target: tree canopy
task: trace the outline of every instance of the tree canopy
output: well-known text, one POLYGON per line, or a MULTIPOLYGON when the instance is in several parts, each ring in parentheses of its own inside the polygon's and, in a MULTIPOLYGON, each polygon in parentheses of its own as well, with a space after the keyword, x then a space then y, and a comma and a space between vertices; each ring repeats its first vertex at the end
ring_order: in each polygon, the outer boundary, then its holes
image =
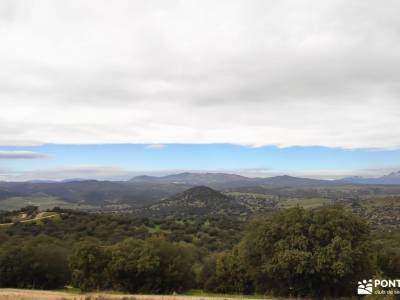
POLYGON ((208 280, 214 282, 214 290, 220 291, 245 292, 253 291, 262 293, 269 292, 282 296, 332 296, 353 295, 357 279, 372 276, 373 270, 370 249, 369 231, 367 225, 359 218, 337 207, 327 207, 311 210, 306 210, 299 207, 283 211, 270 217, 256 220, 248 228, 247 233, 238 246, 232 251, 216 257, 214 264, 214 277, 208 280))
POLYGON ((298 207, 259 217, 247 224, 246 230, 242 231, 242 226, 228 220, 200 217, 193 219, 133 219, 126 215, 99 215, 59 210, 60 218, 28 224, 20 223, 0 228, 0 287, 53 289, 71 285, 85 291, 110 289, 135 293, 165 293, 182 292, 189 289, 198 288, 213 292, 249 294, 255 293, 272 294, 279 296, 335 297, 354 295, 357 281, 364 278, 371 278, 376 274, 389 278, 398 278, 400 274, 400 235, 388 232, 371 232, 363 220, 341 207, 335 206, 326 206, 321 208, 305 209, 298 207), (214 246, 209 248, 207 241, 214 246))

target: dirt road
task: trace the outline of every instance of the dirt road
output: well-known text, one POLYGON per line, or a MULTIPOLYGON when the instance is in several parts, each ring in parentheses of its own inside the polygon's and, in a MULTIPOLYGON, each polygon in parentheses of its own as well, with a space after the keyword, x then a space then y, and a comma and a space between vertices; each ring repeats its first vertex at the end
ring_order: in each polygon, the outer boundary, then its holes
MULTIPOLYGON (((0 289, 0 300, 119 300, 189 300, 254 300, 256 299, 243 298, 213 297, 191 296, 173 295, 128 295, 116 294, 98 293, 76 294, 61 292, 34 290, 12 289, 0 289)), ((263 298, 266 299, 272 300, 272 298, 263 298)))
MULTIPOLYGON (((37 221, 49 218, 51 218, 55 217, 59 215, 60 214, 56 213, 51 215, 40 217, 40 216, 33 219, 19 221, 19 223, 24 223, 37 221)), ((0 224, 0 226, 10 226, 16 223, 17 222, 13 222, 11 223, 4 223, 0 224)))

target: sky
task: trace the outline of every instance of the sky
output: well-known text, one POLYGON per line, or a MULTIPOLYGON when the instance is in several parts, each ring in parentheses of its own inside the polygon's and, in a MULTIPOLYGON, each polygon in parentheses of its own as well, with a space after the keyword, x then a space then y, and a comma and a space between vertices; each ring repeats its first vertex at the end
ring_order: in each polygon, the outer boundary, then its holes
POLYGON ((288 0, 222 0, 218 1, 136 0, 95 1, 86 0, 1 0, 0 8, 0 180, 60 179, 71 178, 124 179, 136 174, 148 173, 160 175, 184 170, 233 172, 250 176, 270 176, 284 174, 321 178, 337 178, 350 175, 379 176, 400 168, 400 32, 400 1, 288 0))

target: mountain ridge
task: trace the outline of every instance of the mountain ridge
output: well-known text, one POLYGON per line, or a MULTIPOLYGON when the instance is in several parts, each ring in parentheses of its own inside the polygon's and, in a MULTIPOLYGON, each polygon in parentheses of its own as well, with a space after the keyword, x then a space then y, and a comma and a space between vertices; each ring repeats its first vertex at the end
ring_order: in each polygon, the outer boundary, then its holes
POLYGON ((315 179, 303 177, 298 177, 287 175, 281 175, 269 177, 248 177, 240 175, 227 173, 213 173, 209 172, 201 173, 194 173, 186 172, 162 176, 155 176, 143 175, 134 177, 129 180, 129 182, 142 182, 165 183, 170 183, 196 185, 205 185, 214 188, 222 188, 237 187, 241 185, 247 186, 252 185, 260 185, 291 186, 316 186, 350 184, 381 184, 400 185, 400 170, 377 178, 371 178, 359 176, 352 176, 334 180, 319 179, 315 179))
POLYGON ((344 183, 361 184, 365 184, 386 185, 400 185, 400 171, 395 171, 397 172, 392 172, 386 175, 384 175, 380 177, 366 177, 358 176, 346 177, 339 180, 336 180, 344 183))
POLYGON ((128 182, 141 182, 164 183, 189 184, 190 185, 204 185, 212 188, 219 189, 242 186, 262 185, 299 186, 305 185, 306 186, 329 185, 336 184, 335 181, 297 177, 286 175, 261 178, 263 177, 246 177, 241 175, 225 173, 193 173, 185 172, 183 173, 173 174, 159 177, 144 175, 131 178, 128 182))

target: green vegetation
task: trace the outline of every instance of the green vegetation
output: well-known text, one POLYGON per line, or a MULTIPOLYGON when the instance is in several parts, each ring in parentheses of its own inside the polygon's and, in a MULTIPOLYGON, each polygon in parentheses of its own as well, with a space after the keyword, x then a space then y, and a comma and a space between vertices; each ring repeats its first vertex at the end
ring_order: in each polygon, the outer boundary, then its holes
POLYGON ((373 274, 373 259, 370 255, 371 242, 368 227, 362 220, 336 207, 326 207, 316 210, 305 210, 301 208, 290 209, 274 215, 270 218, 258 219, 250 225, 247 233, 239 245, 229 252, 221 253, 213 257, 208 272, 206 287, 210 290, 222 292, 233 292, 244 293, 257 292, 261 293, 270 292, 279 296, 306 296, 319 297, 328 296, 335 297, 351 295, 356 285, 357 278, 370 278, 373 274))
MULTIPOLYGON (((28 238, 43 234, 66 241, 71 244, 77 241, 89 238, 99 240, 108 245, 119 242, 128 237, 132 237, 140 239, 146 239, 152 236, 163 236, 171 242, 184 242, 193 244, 201 251, 220 251, 232 248, 241 238, 244 221, 227 216, 178 218, 169 217, 161 218, 140 218, 131 214, 94 214, 78 211, 55 208, 50 212, 58 214, 58 218, 47 218, 32 222, 17 222, 11 226, 0 226, 8 236, 28 238)), ((20 215, 22 211, 0 213, 0 219, 5 223, 15 221, 15 217, 20 215)))
POLYGON ((322 206, 328 204, 332 204, 332 201, 329 200, 324 198, 307 198, 303 199, 299 198, 289 198, 279 202, 278 205, 279 208, 292 208, 298 206, 300 206, 306 208, 313 208, 322 206))
POLYGON ((195 251, 192 246, 184 244, 171 243, 162 238, 151 238, 145 241, 131 238, 125 240, 110 247, 104 247, 95 243, 84 243, 78 246, 70 258, 70 265, 72 273, 72 284, 84 291, 103 289, 114 289, 134 293, 165 293, 178 292, 189 288, 192 283, 191 281, 194 277, 192 267, 196 260, 195 251))
MULTIPOLYGON (((379 274, 388 278, 397 278, 400 274, 400 235, 394 232, 371 230, 367 223, 344 207, 326 205, 316 208, 306 209, 297 207, 263 215, 250 220, 237 216, 198 216, 176 217, 169 215, 165 217, 143 218, 130 214, 94 214, 57 208, 47 213, 57 213, 60 217, 45 219, 40 222, 20 223, 0 228, 0 287, 55 289, 70 285, 83 291, 104 290, 115 290, 132 293, 171 293, 175 292, 191 294, 204 290, 203 296, 221 294, 267 294, 285 296, 332 297, 353 296, 357 280, 379 274)), ((39 213, 35 207, 28 207, 18 211, 0 214, 1 218, 11 218, 22 213, 33 216, 39 213)))
MULTIPOLYGON (((131 182, 104 182, 92 181, 61 183, 0 183, 0 287, 62 289, 67 285, 80 291, 111 290, 134 293, 180 293, 204 296, 247 294, 322 298, 354 295, 356 282, 361 279, 377 276, 396 279, 400 277, 400 186, 340 185, 309 181, 282 176, 275 183, 233 177, 240 182, 218 181, 209 181, 219 191, 203 186, 192 187, 185 183, 175 183, 176 178, 162 179, 139 178, 131 182)), ((180 174, 185 178, 192 175, 180 174)), ((207 182, 210 178, 201 178, 207 182)))
POLYGON ((64 243, 60 240, 44 236, 40 236, 29 240, 13 239, 9 239, 1 244, 0 253, 0 287, 7 287, 31 288, 44 289, 51 289, 63 286, 69 280, 70 276, 68 265, 68 258, 69 250, 64 243))
POLYGON ((5 199, 0 201, 0 210, 8 211, 12 211, 20 209, 27 206, 37 206, 41 210, 46 210, 51 209, 55 207, 59 207, 69 209, 77 209, 86 210, 95 209, 97 206, 90 205, 84 204, 86 205, 81 205, 64 201, 59 199, 55 197, 45 196, 40 197, 13 197, 5 199))

